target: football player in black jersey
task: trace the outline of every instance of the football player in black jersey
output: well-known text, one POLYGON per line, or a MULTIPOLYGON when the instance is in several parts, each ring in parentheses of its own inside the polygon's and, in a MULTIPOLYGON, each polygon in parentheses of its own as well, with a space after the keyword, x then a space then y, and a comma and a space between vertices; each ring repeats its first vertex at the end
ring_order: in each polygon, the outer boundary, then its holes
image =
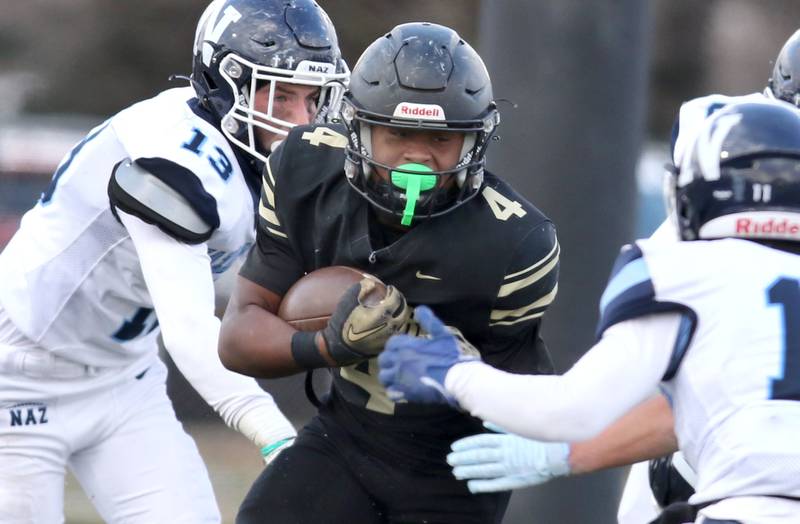
POLYGON ((553 223, 500 178, 484 170, 485 154, 499 122, 489 75, 479 55, 451 29, 427 22, 400 25, 374 42, 359 59, 341 109, 343 125, 297 127, 269 157, 263 179, 257 242, 243 267, 221 329, 220 356, 227 368, 256 377, 279 377, 327 367, 333 375, 332 389, 322 400, 318 414, 259 477, 240 508, 237 523, 338 522, 378 523, 382 522, 493 523, 501 521, 510 493, 473 495, 452 474, 445 460, 451 441, 482 430, 481 422, 454 408, 392 402, 377 379, 376 357, 391 334, 413 328, 409 306, 428 303, 449 328, 493 366, 518 373, 552 373, 552 364, 540 336, 541 319, 557 291, 559 249, 553 223), (374 307, 358 302, 371 286, 369 279, 357 284, 342 298, 327 327, 316 333, 299 332, 276 316, 283 294, 305 273, 334 264, 361 268, 389 285, 387 297, 374 307))

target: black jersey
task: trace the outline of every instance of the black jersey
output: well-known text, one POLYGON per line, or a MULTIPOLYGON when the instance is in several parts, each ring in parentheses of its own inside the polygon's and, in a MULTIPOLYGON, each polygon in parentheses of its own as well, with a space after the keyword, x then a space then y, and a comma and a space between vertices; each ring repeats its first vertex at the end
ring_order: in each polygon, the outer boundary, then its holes
MULTIPOLYGON (((481 353, 483 360, 498 368, 519 373, 552 373, 552 364, 539 335, 541 317, 557 292, 559 250, 553 223, 503 181, 487 172, 480 194, 445 215, 421 221, 400 236, 379 226, 368 202, 351 188, 344 173, 345 129, 333 126, 304 126, 293 129, 283 143, 270 155, 263 179, 257 240, 240 273, 246 278, 281 295, 303 274, 325 266, 342 265, 359 268, 400 289, 410 305, 427 304, 447 324, 458 329, 481 353)), ((391 402, 377 379, 377 359, 334 370, 333 395, 347 402, 349 413, 366 424, 372 422, 391 427, 407 414, 413 418, 434 412, 455 414, 448 408, 391 402)))

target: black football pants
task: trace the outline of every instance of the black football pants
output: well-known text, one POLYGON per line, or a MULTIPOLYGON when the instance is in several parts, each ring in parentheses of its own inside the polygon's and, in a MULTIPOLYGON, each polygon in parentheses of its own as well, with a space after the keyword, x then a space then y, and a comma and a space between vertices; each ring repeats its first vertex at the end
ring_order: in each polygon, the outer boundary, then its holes
POLYGON ((236 524, 380 524, 418 523, 437 524, 500 524, 511 493, 470 495, 464 482, 454 480, 451 474, 428 475, 404 468, 402 464, 391 464, 368 455, 355 447, 345 432, 333 422, 316 417, 300 433, 293 446, 286 449, 257 478, 242 504, 236 520, 236 524))

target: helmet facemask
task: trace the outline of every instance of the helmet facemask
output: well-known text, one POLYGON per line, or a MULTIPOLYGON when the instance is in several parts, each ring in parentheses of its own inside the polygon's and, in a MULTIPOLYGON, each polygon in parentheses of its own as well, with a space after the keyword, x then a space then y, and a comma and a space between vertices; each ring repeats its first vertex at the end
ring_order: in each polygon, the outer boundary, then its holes
POLYGON ((454 209, 474 197, 482 186, 485 161, 485 150, 494 133, 500 117, 493 108, 482 122, 430 122, 388 118, 355 109, 346 99, 342 106, 341 117, 348 130, 348 140, 345 171, 351 186, 379 210, 398 219, 400 224, 407 227, 416 221, 441 215, 454 209), (422 164, 410 163, 393 166, 381 163, 374 158, 372 147, 372 126, 384 126, 418 131, 422 130, 461 133, 464 139, 456 166, 449 169, 436 171, 422 164), (385 172, 388 176, 382 177, 377 170, 385 172))
POLYGON ((230 141, 260 160, 265 161, 268 153, 258 140, 256 134, 256 127, 284 138, 295 124, 281 119, 274 115, 275 95, 278 83, 320 87, 320 91, 317 100, 316 111, 312 118, 312 123, 320 123, 334 117, 341 100, 350 71, 344 65, 344 72, 336 73, 324 72, 332 68, 330 64, 301 61, 294 70, 258 65, 232 53, 223 58, 220 65, 220 74, 235 95, 235 102, 221 120, 222 131, 230 141), (269 89, 266 111, 256 110, 256 92, 261 88, 269 89))
POLYGON ((349 80, 349 71, 341 55, 335 30, 328 16, 314 0, 214 0, 200 18, 195 35, 194 54, 191 81, 201 106, 209 111, 228 140, 257 160, 265 161, 272 144, 260 143, 257 135, 262 132, 274 135, 276 141, 282 139, 295 124, 282 118, 275 97, 279 84, 311 86, 320 90, 315 113, 308 119, 312 122, 322 122, 333 118, 343 92, 349 80), (268 91, 256 97, 259 87, 268 91))

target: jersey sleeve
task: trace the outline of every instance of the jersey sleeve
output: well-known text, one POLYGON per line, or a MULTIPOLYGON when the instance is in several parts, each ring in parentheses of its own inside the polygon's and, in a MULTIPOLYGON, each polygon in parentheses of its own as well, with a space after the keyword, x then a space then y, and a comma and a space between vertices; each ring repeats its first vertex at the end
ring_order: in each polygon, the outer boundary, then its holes
POLYGON ((296 255, 291 244, 282 207, 277 200, 277 186, 276 181, 280 175, 286 141, 271 153, 265 165, 258 210, 256 242, 250 251, 240 271, 240 275, 280 295, 284 294, 294 282, 304 274, 303 265, 296 255))
MULTIPOLYGON (((546 220, 534 228, 519 242, 500 283, 489 317, 490 342, 481 348, 485 358, 489 362, 504 368, 513 368, 515 360, 541 356, 546 350, 540 336, 541 319, 557 294, 560 250, 554 225, 546 220), (531 348, 535 348, 531 355, 520 355, 521 351, 529 354, 531 348), (495 361, 502 353, 504 361, 495 361)), ((550 371, 549 358, 546 365, 539 361, 533 366, 540 371, 550 371)), ((529 372, 532 366, 524 366, 529 372)))
POLYGON ((600 339, 608 329, 618 323, 652 314, 674 312, 680 313, 679 329, 672 351, 670 362, 662 379, 669 380, 674 376, 689 346, 696 328, 697 318, 696 313, 685 305, 674 302, 659 300, 656 295, 655 286, 641 248, 637 244, 624 246, 612 270, 612 276, 600 300, 600 318, 595 336, 600 339))
POLYGON ((262 389, 252 378, 232 372, 224 368, 218 356, 216 348, 221 321, 214 315, 214 290, 206 247, 178 243, 130 214, 120 213, 120 218, 129 233, 136 249, 162 332, 165 347, 181 372, 202 397, 223 419, 229 426, 240 431, 261 446, 295 435, 294 428, 277 407, 272 397, 262 389), (172 264, 164 264, 163 260, 170 260, 172 264))

